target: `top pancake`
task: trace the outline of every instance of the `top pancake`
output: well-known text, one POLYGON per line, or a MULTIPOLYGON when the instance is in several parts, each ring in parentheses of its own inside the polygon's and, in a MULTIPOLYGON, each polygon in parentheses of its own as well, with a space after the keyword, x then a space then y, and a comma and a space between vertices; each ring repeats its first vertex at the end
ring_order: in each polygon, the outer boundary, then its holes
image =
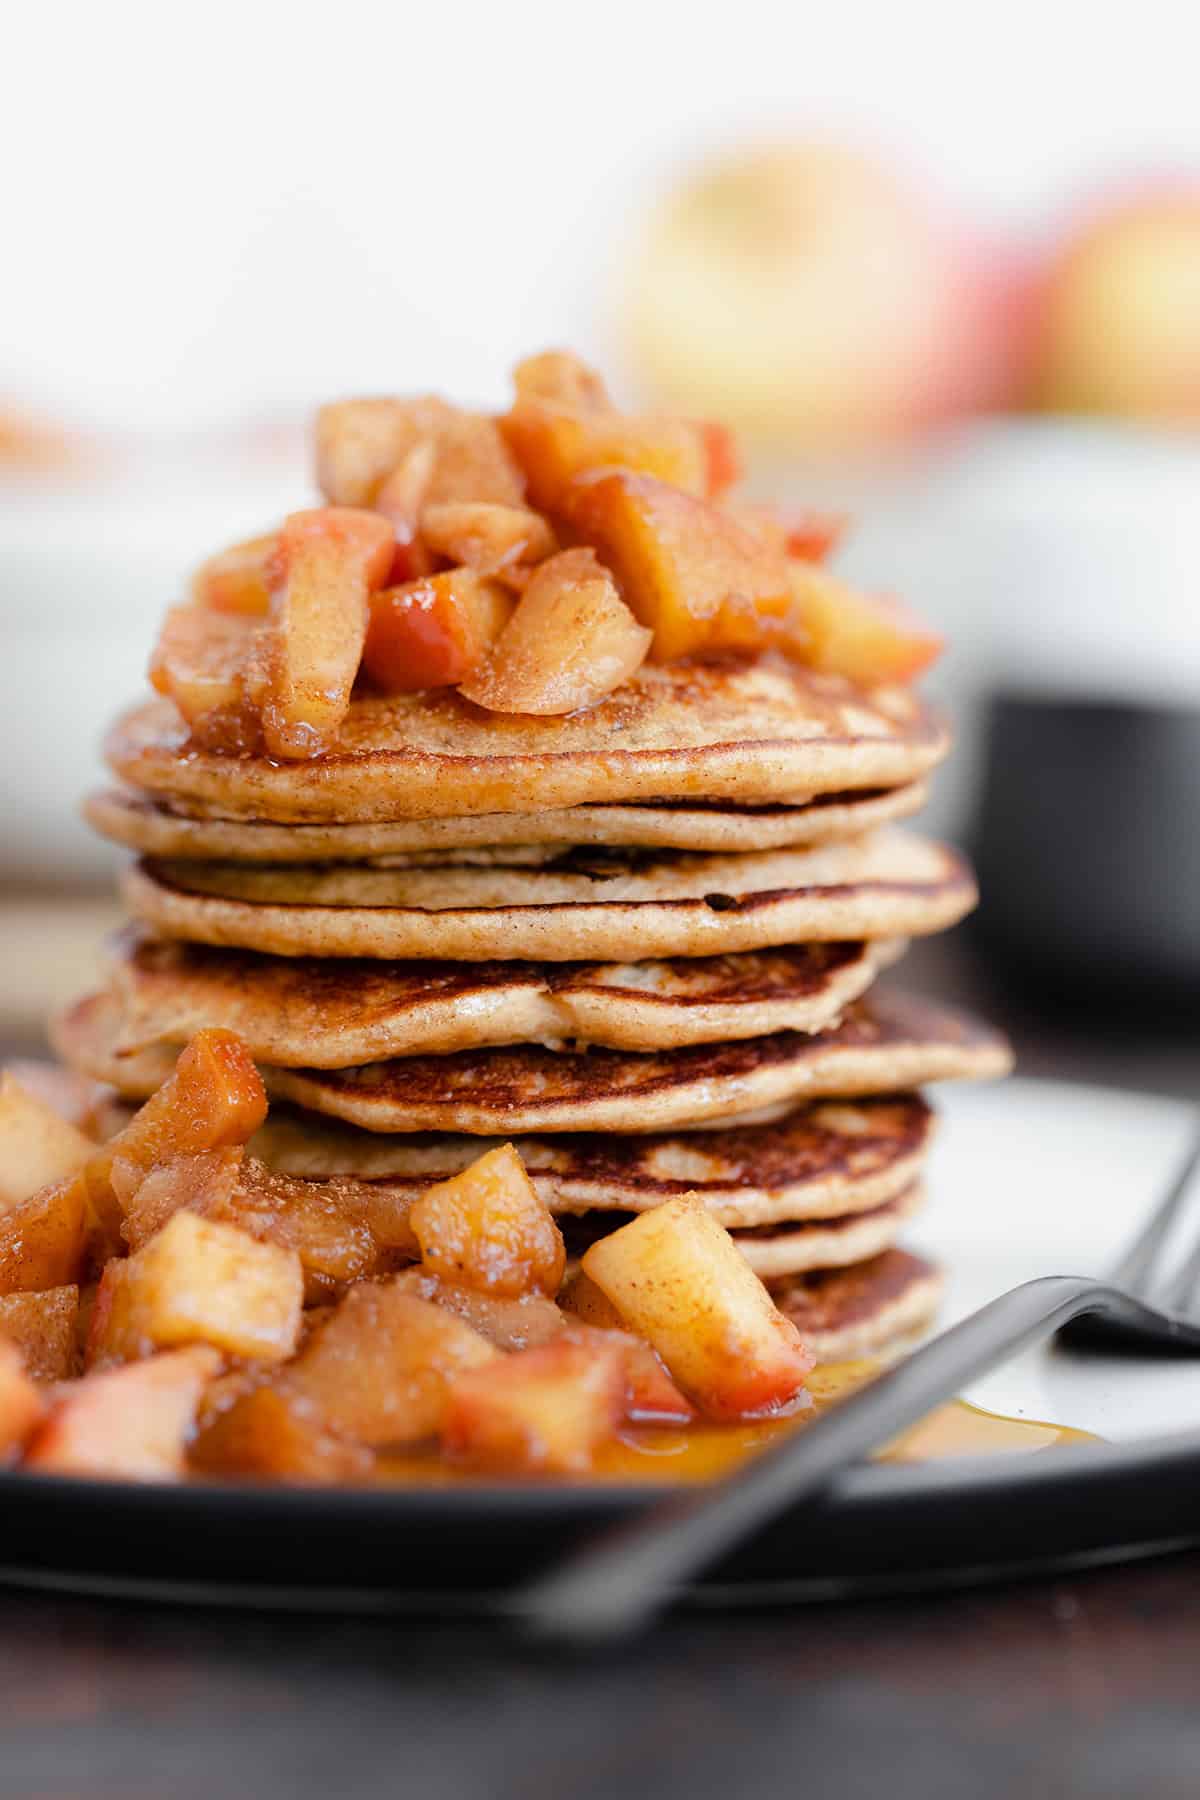
POLYGON ((759 805, 682 801, 569 807, 521 813, 341 824, 284 824, 206 816, 202 808, 182 812, 147 795, 114 789, 90 796, 83 815, 99 833, 124 846, 151 857, 255 863, 362 862, 382 864, 397 858, 485 849, 540 846, 546 860, 565 846, 661 848, 714 853, 736 853, 806 847, 845 840, 916 813, 926 801, 925 784, 914 782, 895 788, 826 795, 800 805, 759 805))
POLYGON ((583 805, 678 798, 794 803, 823 793, 897 786, 917 780, 947 753, 948 734, 907 688, 862 691, 842 679, 764 660, 731 660, 710 664, 647 664, 594 708, 566 717, 538 718, 488 714, 447 688, 389 697, 363 695, 354 699, 335 748, 311 762, 279 763, 265 757, 221 755, 195 746, 174 704, 155 699, 120 719, 105 744, 108 761, 121 780, 158 796, 216 809, 231 818, 287 823, 362 822, 538 811, 583 805))

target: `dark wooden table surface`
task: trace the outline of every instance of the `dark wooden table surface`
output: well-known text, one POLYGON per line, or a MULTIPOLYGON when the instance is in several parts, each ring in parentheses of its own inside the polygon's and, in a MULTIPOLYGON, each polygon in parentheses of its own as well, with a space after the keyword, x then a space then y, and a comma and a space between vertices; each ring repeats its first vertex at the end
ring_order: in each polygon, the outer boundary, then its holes
MULTIPOLYGON (((391 1792, 457 1800, 667 1800, 776 1794, 896 1800, 1075 1800, 1196 1800, 1200 1781, 1200 1553, 991 1589, 833 1607, 682 1616, 613 1660, 537 1660, 488 1627, 431 1619, 364 1619, 180 1609, 0 1590, 0 1795, 7 1800, 209 1800, 231 1794, 261 1800, 356 1799, 391 1792)), ((1014 1032, 1026 1071, 1200 1096, 1200 1035, 1160 1011, 1116 1020, 1099 1000, 1048 1016, 1007 983, 986 982, 967 940, 921 952, 909 969, 935 991, 980 999, 1014 1032)))

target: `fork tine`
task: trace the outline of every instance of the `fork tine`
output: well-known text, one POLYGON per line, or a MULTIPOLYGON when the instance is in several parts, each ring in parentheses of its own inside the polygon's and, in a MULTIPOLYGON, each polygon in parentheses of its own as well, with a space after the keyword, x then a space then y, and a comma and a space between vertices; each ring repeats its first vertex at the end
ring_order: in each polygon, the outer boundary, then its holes
MULTIPOLYGON (((1109 1277, 1113 1284, 1139 1296, 1144 1296, 1156 1261, 1166 1237, 1184 1202, 1200 1163, 1200 1111, 1197 1111, 1194 1133, 1188 1149, 1162 1202, 1124 1253, 1109 1277)), ((1200 1276, 1200 1250, 1192 1254, 1171 1287, 1172 1291, 1190 1265, 1195 1262, 1187 1283, 1186 1294, 1190 1294, 1200 1276)))

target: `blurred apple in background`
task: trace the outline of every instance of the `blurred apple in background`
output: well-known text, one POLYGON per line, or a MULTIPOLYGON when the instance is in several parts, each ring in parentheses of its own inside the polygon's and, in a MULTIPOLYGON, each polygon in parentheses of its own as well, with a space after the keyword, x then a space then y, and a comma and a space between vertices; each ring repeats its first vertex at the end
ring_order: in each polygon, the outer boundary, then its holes
POLYGON ((796 141, 736 151, 707 164, 671 196, 652 219, 631 274, 625 320, 639 377, 666 405, 731 421, 754 445, 817 458, 857 456, 911 438, 950 418, 1009 404, 1018 368, 1025 288, 1014 263, 950 220, 875 156, 828 144, 796 141))
POLYGON ((1111 202, 1080 225, 1058 247, 1046 268, 1032 312, 1031 401, 1046 411, 1103 414, 1134 420, 1172 424, 1200 422, 1200 182, 1181 180, 1111 202))

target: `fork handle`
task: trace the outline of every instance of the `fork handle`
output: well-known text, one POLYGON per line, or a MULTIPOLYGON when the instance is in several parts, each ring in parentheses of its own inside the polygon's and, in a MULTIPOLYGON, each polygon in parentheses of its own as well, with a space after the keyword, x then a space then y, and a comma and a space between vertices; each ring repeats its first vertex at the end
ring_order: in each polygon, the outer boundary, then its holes
POLYGON ((559 1642, 596 1645, 632 1634, 667 1604, 673 1593, 786 1509, 824 1489, 840 1470, 859 1460, 1011 1354, 1085 1313, 1101 1314, 1133 1330, 1154 1328, 1155 1315, 1122 1290, 1089 1277, 1042 1277, 1011 1289, 891 1368, 817 1419, 721 1482, 663 1502, 630 1523, 614 1528, 514 1594, 508 1607, 532 1636, 559 1642))

